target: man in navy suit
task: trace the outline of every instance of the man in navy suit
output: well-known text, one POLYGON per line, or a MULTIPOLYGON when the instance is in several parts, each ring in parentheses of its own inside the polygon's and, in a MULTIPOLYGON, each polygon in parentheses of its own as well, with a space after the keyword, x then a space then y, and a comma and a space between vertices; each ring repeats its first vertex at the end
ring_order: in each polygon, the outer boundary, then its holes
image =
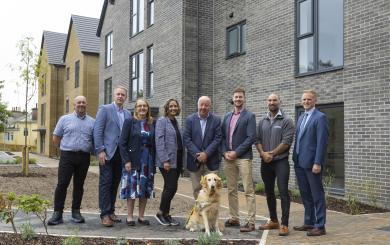
POLYGON ((225 159, 225 173, 227 181, 229 208, 230 218, 225 222, 225 226, 240 226, 239 218, 238 197, 238 190, 237 186, 238 182, 238 176, 241 177, 243 184, 248 212, 245 223, 240 229, 241 232, 249 232, 255 230, 255 197, 252 174, 252 161, 253 157, 252 146, 256 139, 256 126, 255 115, 245 108, 245 90, 238 88, 233 91, 233 98, 234 110, 225 115, 222 125, 222 153, 225 159))
POLYGON ((328 141, 328 121, 326 115, 315 108, 317 100, 317 93, 313 90, 304 90, 302 97, 302 103, 305 113, 299 117, 296 129, 296 138, 293 155, 294 166, 298 184, 305 211, 304 212, 304 224, 300 226, 295 226, 293 230, 306 231, 308 236, 318 236, 326 234, 325 226, 326 218, 326 212, 325 195, 322 180, 322 175, 325 165, 326 152, 328 141))
POLYGON ((184 143, 187 149, 187 168, 190 174, 193 190, 193 195, 196 201, 201 187, 200 182, 201 176, 210 173, 217 173, 220 163, 221 156, 219 148, 222 136, 221 135, 221 121, 219 117, 210 112, 212 103, 210 98, 206 96, 201 96, 198 101, 198 112, 195 113, 187 117, 185 124, 184 139, 184 143))
POLYGON ((121 175, 122 165, 120 151, 118 145, 124 120, 130 118, 131 116, 129 112, 122 107, 127 97, 127 89, 121 86, 119 86, 114 89, 114 101, 113 103, 100 106, 96 116, 96 119, 93 132, 94 136, 95 150, 99 160, 99 169, 100 173, 99 178, 99 207, 101 211, 101 225, 108 227, 112 227, 114 222, 122 222, 115 214, 115 204, 119 183, 121 179, 121 175))

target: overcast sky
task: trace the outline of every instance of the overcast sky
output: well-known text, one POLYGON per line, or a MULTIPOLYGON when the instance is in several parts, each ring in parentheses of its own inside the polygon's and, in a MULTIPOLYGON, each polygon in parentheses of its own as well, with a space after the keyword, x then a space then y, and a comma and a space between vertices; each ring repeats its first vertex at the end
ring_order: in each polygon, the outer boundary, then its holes
MULTIPOLYGON (((99 18, 104 0, 12 0, 10 1, 2 1, 0 9, 0 28, 2 35, 0 39, 0 80, 5 80, 5 87, 2 92, 2 102, 6 102, 9 108, 17 106, 24 108, 24 95, 25 88, 17 88, 16 83, 20 79, 18 74, 10 69, 9 65, 17 66, 19 63, 18 52, 16 45, 19 41, 25 37, 30 36, 34 38, 34 43, 39 51, 43 30, 65 33, 67 33, 70 21, 71 14, 81 15, 83 16, 99 18)), ((37 99, 28 106, 31 108, 37 103, 37 99)))

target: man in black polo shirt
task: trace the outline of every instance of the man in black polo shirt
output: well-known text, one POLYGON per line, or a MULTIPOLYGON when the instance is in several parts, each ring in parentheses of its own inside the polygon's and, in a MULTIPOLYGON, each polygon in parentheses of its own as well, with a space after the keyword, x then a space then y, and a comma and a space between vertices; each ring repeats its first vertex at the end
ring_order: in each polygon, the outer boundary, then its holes
POLYGON ((284 236, 289 235, 288 225, 290 202, 290 197, 288 191, 288 186, 290 170, 290 166, 288 160, 289 150, 294 138, 294 125, 292 119, 286 115, 280 108, 281 101, 279 95, 272 93, 267 100, 267 105, 270 111, 261 120, 258 125, 257 134, 257 142, 256 147, 260 155, 261 161, 261 175, 265 186, 265 190, 267 198, 267 202, 271 220, 259 227, 260 230, 279 229, 279 235, 284 236), (282 214, 281 225, 279 225, 276 209, 276 199, 274 191, 275 183, 275 179, 277 179, 277 184, 281 199, 281 204, 282 214))

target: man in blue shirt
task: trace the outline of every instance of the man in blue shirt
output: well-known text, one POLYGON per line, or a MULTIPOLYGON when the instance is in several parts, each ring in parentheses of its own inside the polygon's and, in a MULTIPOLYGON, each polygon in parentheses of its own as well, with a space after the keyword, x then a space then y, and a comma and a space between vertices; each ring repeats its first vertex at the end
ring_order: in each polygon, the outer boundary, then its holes
POLYGON ((83 187, 90 163, 90 155, 93 150, 93 142, 92 138, 94 119, 86 114, 86 110, 87 102, 85 96, 77 96, 74 100, 74 112, 70 114, 62 116, 59 120, 53 134, 53 141, 55 145, 60 147, 61 153, 58 171, 58 181, 54 197, 54 212, 51 218, 48 222, 48 225, 57 225, 63 222, 62 215, 68 187, 71 179, 73 175, 72 221, 76 223, 84 223, 85 219, 81 216, 80 209, 83 193, 83 187))

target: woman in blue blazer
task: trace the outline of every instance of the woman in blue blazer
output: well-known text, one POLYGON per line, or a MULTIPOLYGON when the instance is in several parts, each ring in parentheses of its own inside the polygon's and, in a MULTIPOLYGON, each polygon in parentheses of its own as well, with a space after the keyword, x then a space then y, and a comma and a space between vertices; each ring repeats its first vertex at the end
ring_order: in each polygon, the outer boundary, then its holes
POLYGON ((174 99, 169 99, 164 106, 164 116, 159 119, 156 124, 156 132, 155 136, 156 146, 156 164, 159 168, 164 180, 164 184, 160 204, 160 209, 155 217, 161 225, 167 225, 176 226, 180 224, 172 218, 170 214, 170 208, 171 202, 177 190, 178 180, 183 167, 183 145, 180 127, 175 117, 180 114, 180 107, 178 101, 174 99))
POLYGON ((139 210, 138 223, 142 225, 147 225, 151 224, 148 220, 144 219, 144 213, 148 197, 149 198, 155 197, 154 196, 155 155, 154 130, 153 119, 151 116, 149 103, 143 99, 138 99, 135 104, 134 117, 130 119, 126 119, 124 122, 119 145, 122 159, 122 175, 120 193, 120 199, 127 199, 127 203, 128 213, 126 221, 127 225, 134 226, 133 214, 135 199, 139 198, 139 210))

